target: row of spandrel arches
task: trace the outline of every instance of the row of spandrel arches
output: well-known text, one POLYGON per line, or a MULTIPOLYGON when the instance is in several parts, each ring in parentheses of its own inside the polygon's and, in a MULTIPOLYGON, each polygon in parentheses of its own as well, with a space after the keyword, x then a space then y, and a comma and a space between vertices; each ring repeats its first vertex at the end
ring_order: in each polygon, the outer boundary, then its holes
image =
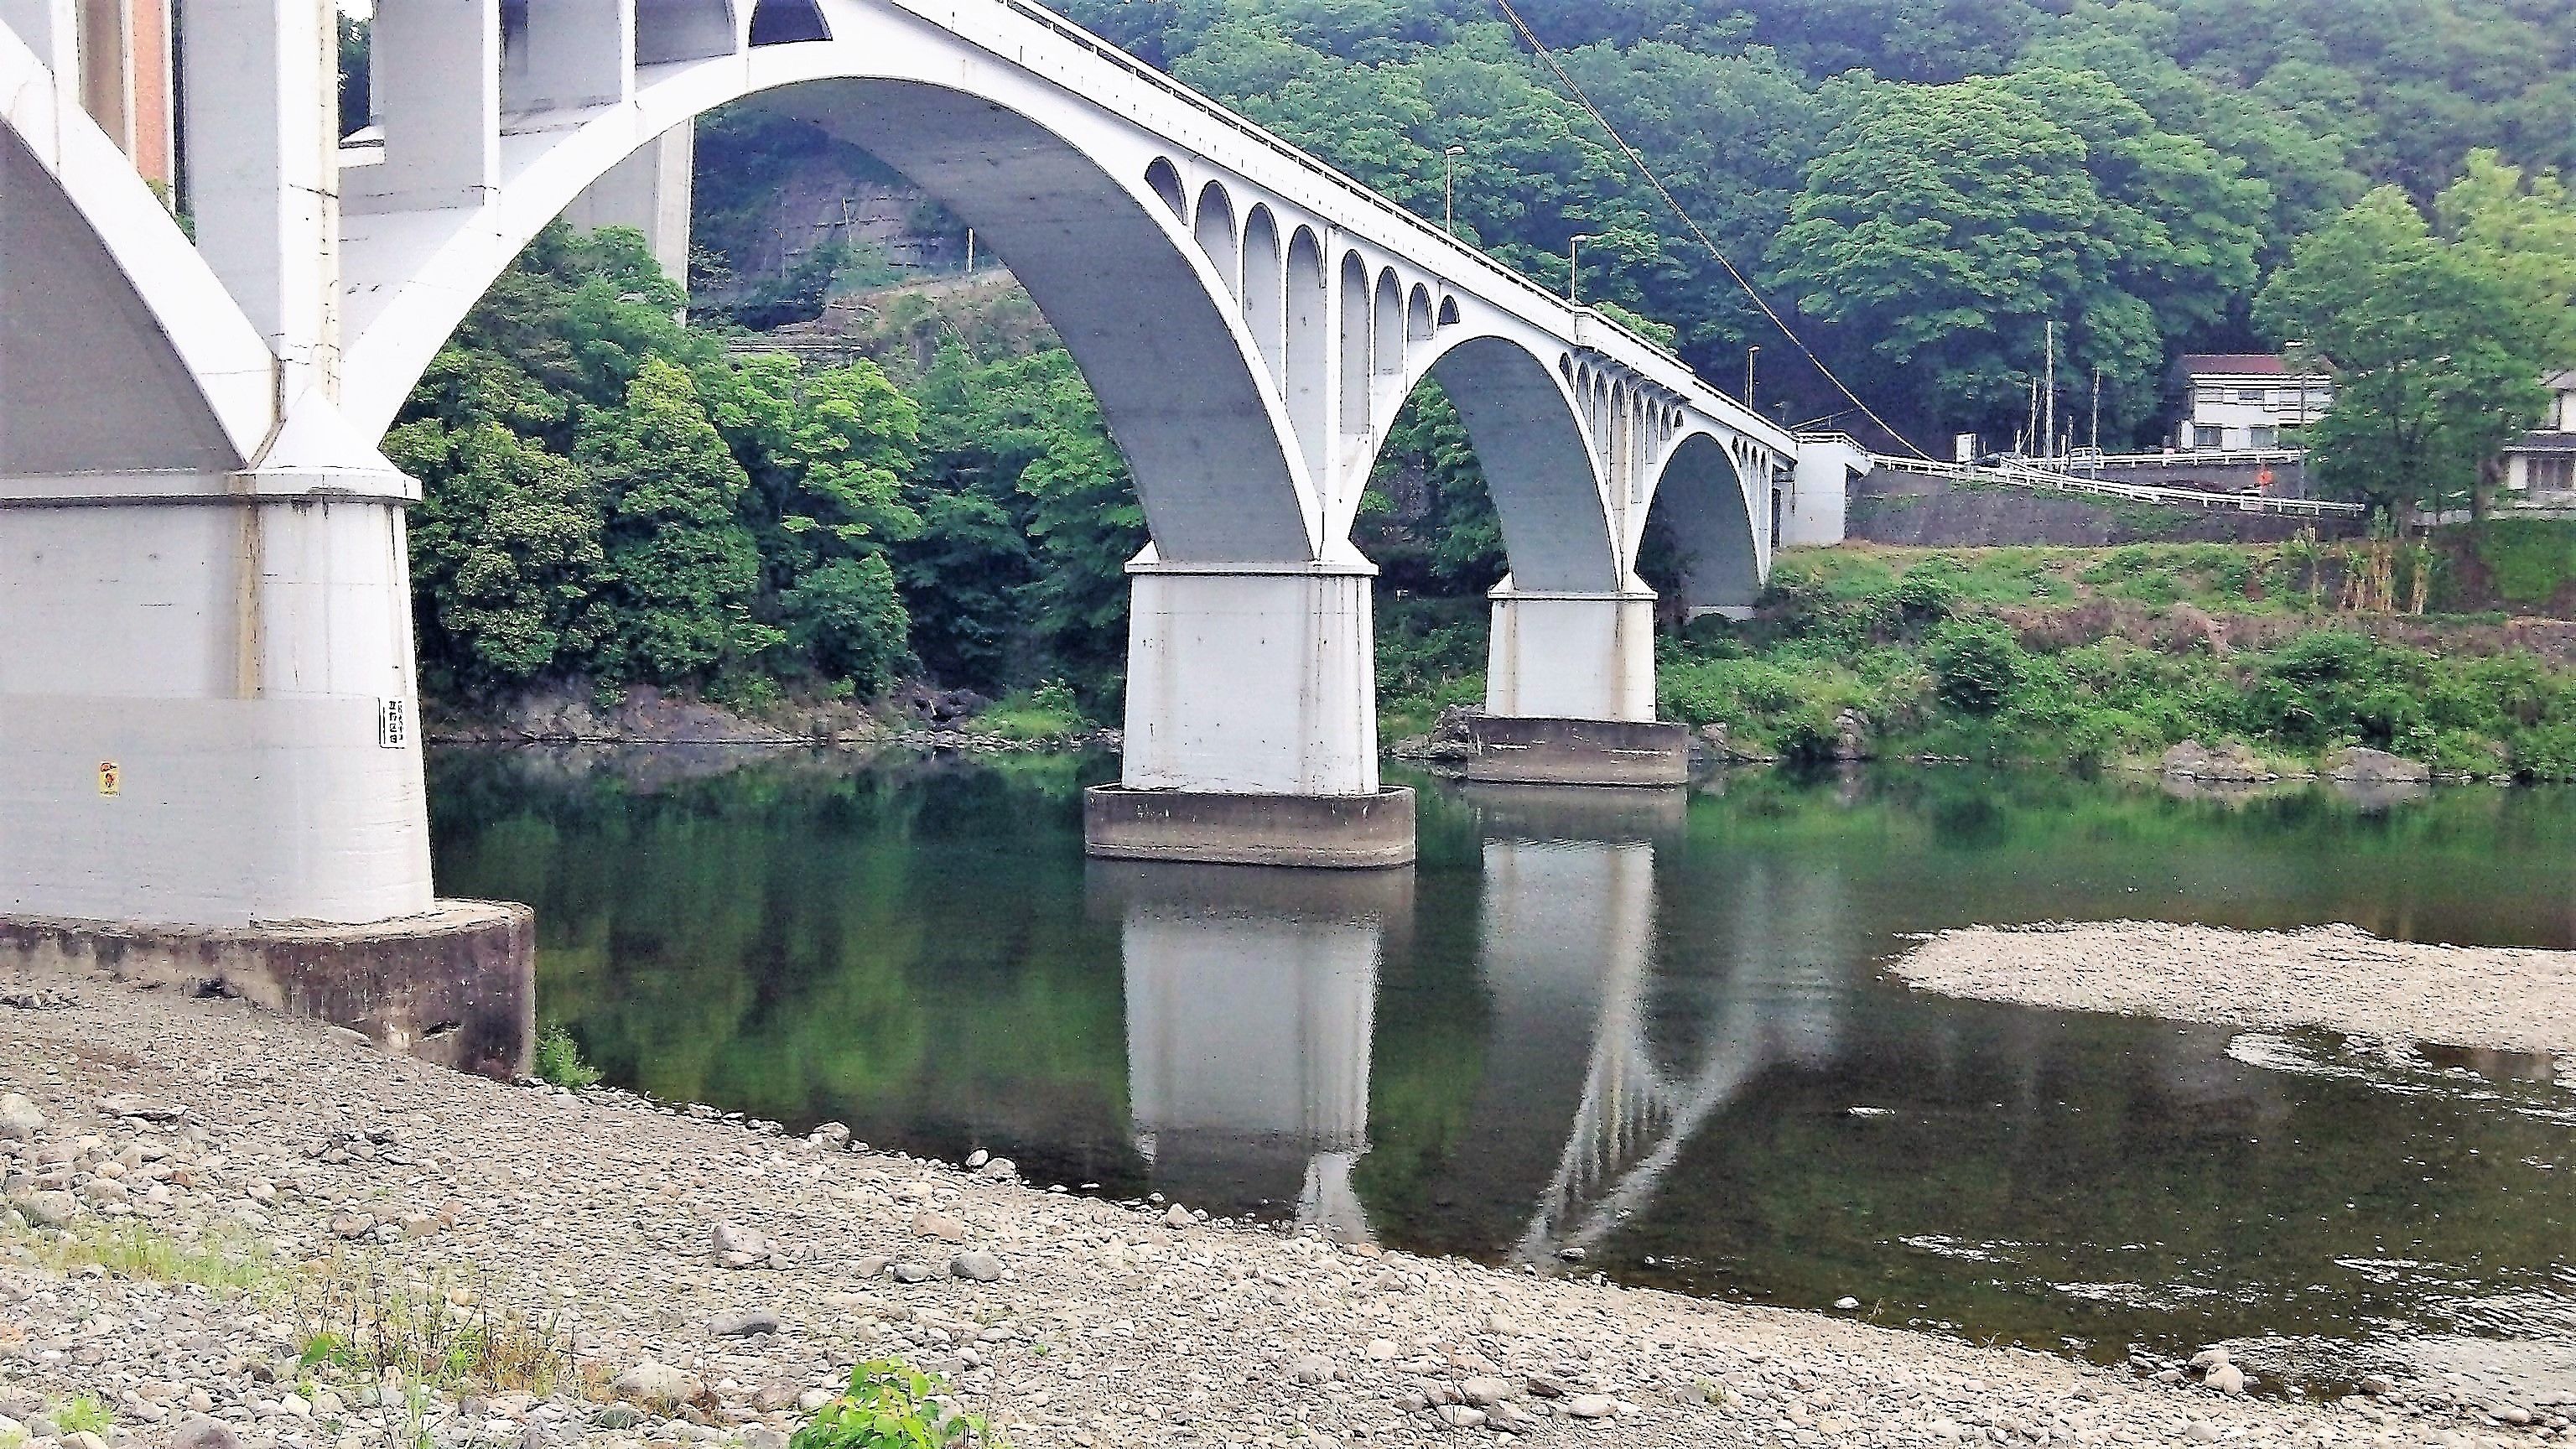
POLYGON ((1416 349, 1461 320, 1458 299, 1424 280, 1408 280, 1395 266, 1373 266, 1358 249, 1345 249, 1336 264, 1329 263, 1319 231, 1303 223, 1285 229, 1266 201, 1240 207, 1231 188, 1212 180, 1191 195, 1175 162, 1158 157, 1146 175, 1153 192, 1190 233, 1234 299, 1272 377, 1279 381, 1292 423, 1310 458, 1325 457, 1336 402, 1340 432, 1347 437, 1375 439, 1393 421, 1416 349))

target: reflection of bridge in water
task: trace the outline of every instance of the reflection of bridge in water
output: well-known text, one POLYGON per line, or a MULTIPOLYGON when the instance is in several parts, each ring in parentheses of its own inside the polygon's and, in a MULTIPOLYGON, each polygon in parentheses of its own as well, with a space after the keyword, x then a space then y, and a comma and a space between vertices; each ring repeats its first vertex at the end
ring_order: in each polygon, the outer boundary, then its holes
MULTIPOLYGON (((1761 1072, 1782 1061, 1816 1066, 1831 1056, 1839 1027, 1838 992, 1811 968, 1794 967, 1794 943, 1820 944, 1839 919, 1814 876, 1776 875, 1752 862, 1737 891, 1706 921, 1732 938, 1714 955, 1730 969, 1717 981, 1684 981, 1658 971, 1656 854, 1679 846, 1686 804, 1683 793, 1482 788, 1472 793, 1484 822, 1485 908, 1481 965, 1498 1004, 1498 1039, 1508 1048, 1545 1015, 1590 1026, 1571 1127, 1514 1248, 1519 1257, 1539 1262, 1570 1248, 1590 1248, 1654 1198, 1687 1143, 1761 1072)), ((1560 1058, 1540 1067, 1562 1074, 1569 1064, 1560 1058)))
POLYGON ((1340 872, 1104 861, 1090 867, 1093 900, 1121 911, 1128 1028, 1130 1114, 1137 1147, 1167 1192, 1185 1201, 1296 1200, 1298 1222, 1321 1225, 1347 1240, 1368 1240, 1371 1232, 1351 1183, 1352 1168, 1366 1151, 1372 1028, 1384 936, 1409 925, 1413 883, 1410 871, 1340 872))
MULTIPOLYGON (((1841 926, 1834 882, 1750 863, 1725 901, 1659 902, 1656 853, 1680 848, 1683 793, 1479 785, 1469 790, 1483 834, 1477 966, 1486 1031, 1483 1070, 1430 1199, 1483 1224, 1440 1248, 1549 1259, 1565 1248, 1593 1246, 1655 1197, 1688 1141, 1768 1067, 1826 1062, 1840 1033, 1839 993, 1823 973, 1841 926), (1657 920, 1724 940, 1714 979, 1658 968, 1657 920)), ((1368 1142, 1369 1083, 1381 964, 1410 931, 1414 884, 1405 871, 1361 876, 1186 866, 1094 865, 1094 905, 1118 913, 1124 941, 1132 1131, 1164 1191, 1191 1203, 1297 1203, 1297 1220, 1361 1241, 1376 1236, 1352 1180, 1368 1142)))

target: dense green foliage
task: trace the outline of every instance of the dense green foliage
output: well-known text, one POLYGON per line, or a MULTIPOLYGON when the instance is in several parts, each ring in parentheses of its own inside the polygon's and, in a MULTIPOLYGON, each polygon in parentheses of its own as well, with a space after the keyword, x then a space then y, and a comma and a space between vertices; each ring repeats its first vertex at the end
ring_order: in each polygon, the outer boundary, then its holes
POLYGON ((560 673, 608 682, 713 682, 757 694, 772 679, 823 675, 869 690, 886 684, 909 649, 884 547, 921 527, 904 495, 918 445, 919 412, 870 364, 805 374, 789 358, 729 358, 716 338, 675 321, 682 297, 630 230, 579 236, 557 227, 542 235, 476 308, 432 365, 385 446, 388 455, 426 485, 412 534, 424 676, 435 689, 470 695, 560 673))
MULTIPOLYGON (((2323 752, 2348 745, 2384 749, 2450 770, 2544 781, 2576 780, 2576 675, 2517 652, 2477 658, 2385 642, 2327 619, 2266 645, 2231 650, 2187 629, 2136 640, 2115 631, 2082 643, 2057 638, 2036 618, 2023 630, 1976 606, 1960 568, 1936 555, 1891 578, 1837 578, 1785 567, 1757 626, 1740 632, 1707 625, 1668 645, 1661 659, 1661 704, 1668 718, 1729 725, 1739 742, 1793 756, 1822 756, 1835 746, 1838 716, 1855 711, 1887 750, 1996 760, 2106 762, 2153 756, 2184 740, 2240 740, 2292 763, 2312 765, 2323 752)), ((2122 581, 2146 596, 2178 590, 2145 586, 2138 569, 2122 581)))
POLYGON ((432 365, 385 448, 426 487, 411 533, 424 677, 435 693, 475 697, 548 677, 706 686, 739 703, 758 703, 780 683, 871 693, 920 664, 964 684, 999 684, 1013 638, 1105 680, 1124 626, 1122 565, 1142 543, 1141 514, 1092 401, 1061 349, 978 361, 954 346, 941 352, 910 398, 872 361, 810 371, 782 354, 729 355, 718 333, 674 320, 682 298, 630 231, 579 236, 557 227, 542 235, 482 301, 432 365))

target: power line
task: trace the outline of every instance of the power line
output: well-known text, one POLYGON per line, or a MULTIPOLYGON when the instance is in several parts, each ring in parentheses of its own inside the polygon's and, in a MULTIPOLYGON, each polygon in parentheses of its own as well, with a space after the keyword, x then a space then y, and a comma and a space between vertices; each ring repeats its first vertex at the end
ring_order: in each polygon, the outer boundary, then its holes
POLYGON ((1609 137, 1673 213, 1789 342, 1863 414, 1917 457, 1928 461, 1932 457, 1877 413, 1824 362, 1765 299, 1676 198, 1639 150, 1629 143, 1526 22, 1510 0, 1494 0, 1511 25, 1609 137))

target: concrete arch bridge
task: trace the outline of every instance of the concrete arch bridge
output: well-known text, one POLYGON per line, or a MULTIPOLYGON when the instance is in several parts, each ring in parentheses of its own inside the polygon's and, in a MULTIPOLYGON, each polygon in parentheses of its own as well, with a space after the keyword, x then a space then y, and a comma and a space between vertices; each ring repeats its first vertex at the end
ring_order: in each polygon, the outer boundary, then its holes
POLYGON ((1079 361, 1136 476, 1153 543, 1135 562, 1125 782, 1091 801, 1093 847, 1106 854, 1368 866, 1411 859, 1411 796, 1380 788, 1374 727, 1370 566, 1347 537, 1371 463, 1408 391, 1435 376, 1456 400, 1493 483, 1512 574, 1494 593, 1493 714, 1555 723, 1560 775, 1614 779, 1677 742, 1619 733, 1652 724, 1651 598, 1632 568, 1649 509, 1662 501, 1689 553, 1692 608, 1749 604, 1770 563, 1776 490, 1792 485, 1799 443, 1600 314, 1544 292, 1254 126, 1020 0, 380 0, 374 15, 372 125, 337 136, 330 6, 315 0, 190 0, 177 54, 179 228, 137 171, 131 114, 115 136, 94 117, 100 44, 69 0, 0 0, 0 914, 233 929, 266 922, 379 923, 432 912, 403 515, 419 491, 375 446, 435 349, 526 240, 616 169, 711 108, 758 97, 880 154, 970 222, 1028 287, 1079 361))

